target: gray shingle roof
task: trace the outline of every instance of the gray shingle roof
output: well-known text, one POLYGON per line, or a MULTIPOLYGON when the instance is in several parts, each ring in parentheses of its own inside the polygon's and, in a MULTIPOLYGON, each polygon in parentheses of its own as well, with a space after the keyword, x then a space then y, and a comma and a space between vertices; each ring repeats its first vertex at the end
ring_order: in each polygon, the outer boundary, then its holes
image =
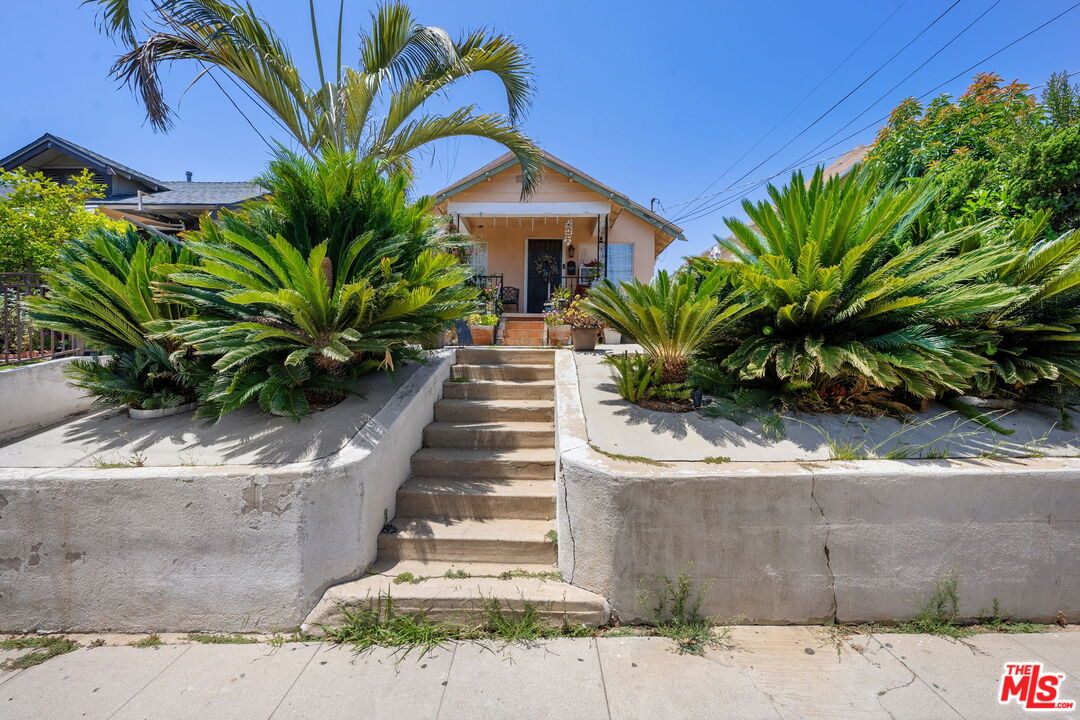
MULTIPOLYGON (((142 201, 144 207, 163 206, 222 206, 233 205, 266 194, 266 189, 256 184, 248 182, 209 182, 180 180, 162 182, 168 189, 150 194, 143 194, 142 201)), ((108 206, 134 206, 138 204, 138 197, 134 194, 93 201, 89 204, 108 206)))

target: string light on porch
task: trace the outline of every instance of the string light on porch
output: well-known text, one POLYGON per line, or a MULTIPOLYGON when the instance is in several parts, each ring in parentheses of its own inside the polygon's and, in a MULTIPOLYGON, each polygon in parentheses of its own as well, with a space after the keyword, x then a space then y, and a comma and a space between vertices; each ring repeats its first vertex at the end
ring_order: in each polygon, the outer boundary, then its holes
POLYGON ((573 218, 569 218, 564 227, 564 243, 567 249, 567 255, 570 259, 574 257, 573 234, 573 218))

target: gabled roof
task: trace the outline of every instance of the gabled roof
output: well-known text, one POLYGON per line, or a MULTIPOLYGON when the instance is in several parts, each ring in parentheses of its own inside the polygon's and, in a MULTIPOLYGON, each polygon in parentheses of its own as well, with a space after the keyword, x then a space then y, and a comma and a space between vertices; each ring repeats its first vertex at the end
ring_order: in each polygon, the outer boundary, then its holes
MULTIPOLYGON (((542 165, 581 184, 613 202, 617 203, 630 212, 672 238, 686 240, 680 227, 669 221, 567 163, 545 151, 540 151, 542 165)), ((473 186, 482 181, 518 164, 516 156, 512 152, 507 152, 485 165, 435 194, 435 202, 441 202, 473 186)))
POLYGON ((0 168, 9 169, 23 165, 47 150, 55 149, 84 162, 90 167, 104 174, 116 174, 143 184, 151 191, 168 189, 166 185, 154 178, 69 141, 46 132, 38 139, 0 160, 0 168))
MULTIPOLYGON (((142 205, 147 208, 167 206, 191 206, 195 207, 212 206, 231 206, 266 194, 267 190, 261 186, 250 182, 208 182, 179 180, 181 181, 163 181, 167 189, 142 196, 142 205)), ((140 198, 134 194, 89 201, 88 205, 115 207, 137 206, 140 198)))

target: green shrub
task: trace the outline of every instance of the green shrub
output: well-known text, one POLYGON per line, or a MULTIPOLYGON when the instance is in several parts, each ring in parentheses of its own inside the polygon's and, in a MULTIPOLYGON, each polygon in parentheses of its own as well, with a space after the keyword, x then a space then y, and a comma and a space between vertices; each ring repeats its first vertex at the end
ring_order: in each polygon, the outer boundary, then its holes
POLYGON ((650 396, 661 372, 661 367, 654 359, 645 354, 638 353, 632 354, 625 352, 621 354, 606 355, 603 361, 612 367, 612 376, 615 381, 620 396, 629 401, 636 403, 650 396))
POLYGON ((377 367, 392 371, 400 361, 421 358, 420 343, 452 320, 464 317, 475 307, 476 289, 466 284, 470 271, 442 249, 445 243, 425 200, 410 204, 405 197, 407 182, 403 176, 382 177, 374 163, 357 160, 353 154, 327 150, 316 163, 285 152, 280 153, 261 182, 274 192, 268 200, 251 202, 238 212, 225 212, 217 219, 205 218, 199 231, 187 234, 187 246, 201 262, 174 265, 168 282, 158 284, 163 297, 191 308, 193 316, 153 326, 164 335, 175 335, 212 362, 213 378, 200 387, 201 417, 218 417, 255 401, 263 411, 299 418, 310 413, 313 405, 331 405, 345 396, 353 377, 377 367))
POLYGON ((683 271, 673 276, 661 270, 650 284, 644 284, 637 280, 622 283, 621 288, 606 280, 592 288, 583 309, 601 319, 605 326, 611 327, 640 344, 647 354, 661 364, 659 381, 663 383, 684 383, 687 378, 690 357, 715 338, 722 329, 735 322, 748 309, 744 304, 732 300, 728 286, 728 271, 719 266, 703 277, 683 271))
POLYGON ((1010 254, 1007 246, 978 245, 977 238, 987 225, 975 225, 937 234, 922 243, 908 243, 906 233, 934 196, 921 182, 880 192, 881 169, 858 168, 844 176, 825 179, 821 167, 807 184, 798 172, 784 188, 769 187, 770 201, 743 205, 754 226, 730 218, 727 223, 735 238, 720 241, 735 256, 733 280, 746 295, 743 301, 755 309, 746 325, 755 329, 721 363, 744 381, 763 381, 791 392, 811 394, 811 404, 826 404, 875 389, 898 390, 923 398, 966 387, 970 379, 990 363, 976 351, 986 336, 968 331, 984 313, 1006 307, 1022 293, 1001 283, 981 281, 1010 254))
POLYGON ((0 186, 6 189, 0 197, 0 273, 48 270, 55 265, 61 247, 74 238, 80 238, 92 231, 102 229, 122 232, 132 226, 126 222, 111 219, 100 213, 86 210, 87 201, 104 196, 104 186, 94 182, 89 171, 85 170, 63 183, 54 182, 39 172, 29 172, 21 167, 8 172, 0 171, 0 186))
POLYGON ((984 394, 1011 395, 1022 394, 1039 399, 1061 397, 1064 385, 1074 391, 1080 384, 1080 235, 1080 231, 1071 231, 1051 240, 1042 239, 1049 213, 1043 212, 1017 226, 1009 239, 1012 250, 1010 257, 995 268, 994 274, 999 281, 1025 291, 1016 301, 987 315, 983 320, 984 326, 993 333, 993 341, 987 347, 993 365, 976 378, 977 389, 984 394))
POLYGON ((31 319, 40 327, 71 333, 84 339, 90 347, 111 356, 103 365, 91 359, 76 359, 65 369, 73 384, 96 397, 97 405, 126 405, 147 410, 178 406, 192 401, 198 369, 178 352, 179 344, 172 338, 152 338, 150 329, 156 321, 181 319, 188 311, 183 306, 155 297, 152 285, 165 279, 166 270, 177 262, 191 261, 194 256, 172 243, 156 238, 142 239, 130 226, 126 231, 96 230, 83 239, 70 242, 60 250, 55 270, 46 276, 50 289, 45 298, 28 298, 31 319))

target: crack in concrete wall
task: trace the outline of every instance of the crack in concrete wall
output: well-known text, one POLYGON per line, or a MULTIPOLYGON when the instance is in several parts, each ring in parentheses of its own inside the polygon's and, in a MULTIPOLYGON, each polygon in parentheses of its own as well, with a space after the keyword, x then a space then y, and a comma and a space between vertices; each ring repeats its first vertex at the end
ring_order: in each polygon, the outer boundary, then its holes
POLYGON ((829 577, 829 583, 832 596, 831 605, 832 622, 837 624, 838 618, 836 584, 836 579, 832 566, 829 542, 832 530, 830 521, 816 495, 816 474, 811 470, 810 499, 825 524, 826 531, 823 546, 826 567, 829 577))

